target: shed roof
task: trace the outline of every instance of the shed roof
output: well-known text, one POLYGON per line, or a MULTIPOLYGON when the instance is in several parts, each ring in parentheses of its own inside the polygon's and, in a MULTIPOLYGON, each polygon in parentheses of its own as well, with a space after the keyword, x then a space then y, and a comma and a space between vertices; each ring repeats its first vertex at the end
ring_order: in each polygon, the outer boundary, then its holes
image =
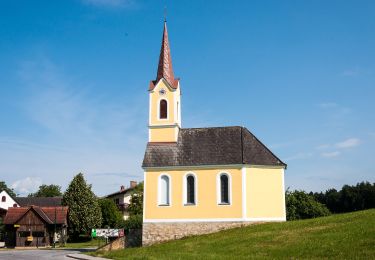
POLYGON ((28 207, 15 207, 9 208, 7 213, 4 219, 4 224, 14 224, 18 222, 25 214, 31 210, 32 210, 38 215, 48 224, 54 224, 56 218, 56 224, 66 224, 67 220, 66 222, 67 217, 68 207, 64 206, 56 207, 44 207, 34 206, 30 206, 28 207))
POLYGON ((246 128, 238 126, 230 127, 191 128, 180 129, 177 142, 167 143, 162 143, 148 142, 142 166, 143 168, 154 167, 191 166, 210 165, 224 165, 243 164, 287 167, 286 164, 275 155, 246 128))

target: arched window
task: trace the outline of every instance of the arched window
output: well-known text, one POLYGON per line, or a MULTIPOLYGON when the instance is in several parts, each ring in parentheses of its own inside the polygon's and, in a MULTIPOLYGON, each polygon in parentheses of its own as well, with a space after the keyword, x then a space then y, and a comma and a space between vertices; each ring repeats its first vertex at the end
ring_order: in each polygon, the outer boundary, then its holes
POLYGON ((187 186, 186 185, 187 190, 186 195, 187 196, 186 200, 187 204, 195 204, 195 179, 193 175, 188 175, 187 178, 186 182, 187 186))
POLYGON ((162 119, 167 119, 168 109, 168 105, 166 100, 162 99, 161 101, 160 99, 159 110, 160 108, 159 114, 159 118, 162 119))
POLYGON ((218 175, 217 182, 217 191, 218 191, 217 195, 218 200, 218 204, 224 204, 224 205, 232 203, 231 202, 231 192, 230 194, 231 184, 230 175, 226 173, 222 173, 218 175))
POLYGON ((6 196, 2 196, 2 202, 6 202, 6 196))
POLYGON ((162 175, 160 179, 160 184, 159 189, 160 187, 159 200, 159 204, 162 205, 169 205, 170 203, 170 180, 168 176, 166 175, 162 175))

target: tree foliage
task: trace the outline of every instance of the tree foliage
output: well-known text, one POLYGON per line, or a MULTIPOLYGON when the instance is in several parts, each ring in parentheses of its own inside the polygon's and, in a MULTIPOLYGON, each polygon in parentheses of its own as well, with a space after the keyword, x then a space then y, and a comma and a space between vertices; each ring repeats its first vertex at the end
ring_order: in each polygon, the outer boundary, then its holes
POLYGON ((130 202, 129 208, 129 212, 130 216, 135 215, 143 215, 143 199, 144 187, 143 182, 140 182, 134 189, 132 192, 130 202))
POLYGON ((13 189, 8 187, 4 181, 0 181, 0 192, 4 190, 12 197, 14 197, 12 198, 16 197, 16 194, 13 189))
POLYGON ((286 192, 286 198, 287 220, 304 219, 330 215, 330 212, 325 205, 315 200, 314 197, 308 194, 304 191, 300 191, 296 190, 292 192, 288 190, 286 192))
POLYGON ((118 209, 116 205, 113 200, 105 198, 101 199, 99 199, 99 204, 101 209, 102 219, 102 227, 108 228, 119 228, 123 223, 123 218, 121 213, 118 209))
POLYGON ((354 186, 344 185, 340 191, 338 191, 335 189, 330 189, 325 192, 315 193, 310 193, 316 200, 326 205, 329 210, 334 213, 340 213, 375 208, 375 183, 372 184, 368 182, 361 182, 354 186))
POLYGON ((58 185, 51 184, 49 185, 42 184, 44 185, 39 186, 39 190, 37 192, 29 194, 28 197, 55 197, 62 196, 61 187, 58 185))
POLYGON ((98 200, 94 194, 91 189, 91 185, 87 184, 82 173, 80 173, 74 177, 69 186, 64 194, 63 199, 63 204, 69 207, 68 215, 69 225, 69 232, 72 238, 74 239, 78 238, 80 234, 88 234, 92 228, 97 228, 101 227, 102 218, 101 211, 99 205, 98 200))

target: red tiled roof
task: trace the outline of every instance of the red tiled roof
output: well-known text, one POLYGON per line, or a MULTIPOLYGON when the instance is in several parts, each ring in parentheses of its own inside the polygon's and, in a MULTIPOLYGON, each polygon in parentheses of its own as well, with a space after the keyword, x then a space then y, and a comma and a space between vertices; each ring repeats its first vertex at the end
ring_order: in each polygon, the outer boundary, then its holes
POLYGON ((55 215, 56 217, 56 224, 66 224, 67 220, 67 215, 68 207, 64 206, 56 207, 45 207, 32 206, 28 207, 17 207, 9 208, 7 213, 4 219, 4 224, 14 224, 18 222, 29 210, 32 210, 42 218, 46 223, 51 224, 55 223, 55 215))
POLYGON ((166 22, 164 22, 164 27, 161 47, 158 66, 157 75, 156 80, 150 82, 149 90, 153 90, 157 83, 163 78, 166 80, 173 89, 177 89, 178 85, 178 79, 174 77, 173 69, 172 64, 171 53, 169 44, 167 26, 166 22))

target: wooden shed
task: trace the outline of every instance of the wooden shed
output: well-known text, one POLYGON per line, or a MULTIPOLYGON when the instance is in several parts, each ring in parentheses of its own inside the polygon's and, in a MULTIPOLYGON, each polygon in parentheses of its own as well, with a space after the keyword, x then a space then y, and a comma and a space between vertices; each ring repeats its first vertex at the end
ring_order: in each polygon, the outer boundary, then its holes
POLYGON ((4 224, 6 225, 6 237, 5 241, 7 247, 44 247, 49 246, 56 242, 65 238, 67 233, 66 231, 67 225, 67 215, 68 207, 61 206, 55 207, 49 207, 30 206, 26 207, 9 208, 4 220, 4 224))

